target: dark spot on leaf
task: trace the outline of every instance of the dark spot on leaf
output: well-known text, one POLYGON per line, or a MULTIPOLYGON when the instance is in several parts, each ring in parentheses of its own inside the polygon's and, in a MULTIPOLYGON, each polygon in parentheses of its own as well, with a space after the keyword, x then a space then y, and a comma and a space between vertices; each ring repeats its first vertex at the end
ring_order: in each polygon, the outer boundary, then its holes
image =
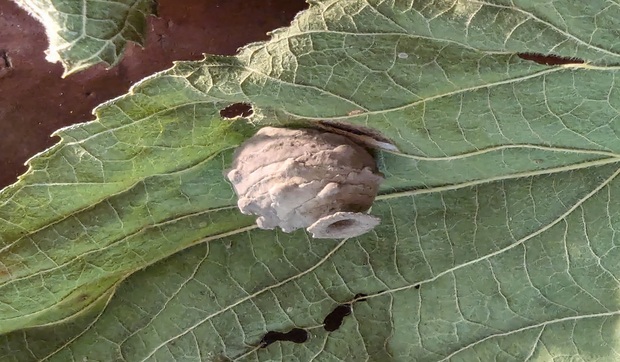
POLYGON ((557 56, 552 55, 548 55, 527 53, 519 53, 518 56, 523 59, 533 61, 539 64, 548 65, 553 65, 576 64, 582 64, 586 61, 580 59, 574 58, 565 58, 557 56))
POLYGON ((279 332, 275 331, 271 331, 267 332, 263 338, 260 343, 262 348, 264 348, 277 341, 285 341, 297 343, 305 343, 308 339, 308 333, 306 330, 298 328, 294 328, 286 333, 279 332))
POLYGON ((220 113, 221 116, 226 119, 232 119, 238 117, 246 117, 250 116, 253 112, 251 105, 246 103, 235 103, 221 110, 220 113))
POLYGON ((420 285, 418 284, 419 285, 415 285, 414 288, 416 289, 420 289, 420 285))
POLYGON ((323 322, 325 330, 329 332, 335 331, 341 326, 343 321, 345 317, 351 314, 351 304, 344 304, 338 306, 330 313, 326 316, 323 322))
MULTIPOLYGON (((329 332, 335 331, 341 326, 343 322, 345 317, 351 314, 352 310, 352 306, 354 303, 367 301, 368 295, 363 293, 357 293, 350 302, 338 306, 326 316, 323 322, 324 329, 329 332)), ((382 291, 378 293, 384 293, 382 291)))

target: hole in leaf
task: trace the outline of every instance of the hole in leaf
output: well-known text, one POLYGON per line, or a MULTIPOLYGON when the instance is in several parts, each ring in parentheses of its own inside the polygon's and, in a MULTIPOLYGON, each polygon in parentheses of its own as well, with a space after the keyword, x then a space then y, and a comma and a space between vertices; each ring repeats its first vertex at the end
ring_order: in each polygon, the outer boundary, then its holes
POLYGON ((333 311, 326 316, 323 322, 325 330, 329 332, 335 331, 341 326, 343 321, 345 317, 351 314, 351 305, 347 304, 343 304, 345 305, 340 305, 336 307, 333 311))
POLYGON ((308 339, 308 333, 305 329, 295 328, 286 333, 279 332, 275 331, 271 331, 267 332, 263 338, 260 343, 262 348, 264 348, 275 342, 280 341, 285 341, 297 343, 305 343, 308 339))
POLYGON ((420 285, 418 284, 419 285, 415 285, 414 288, 416 289, 420 289, 420 285))
POLYGON ((247 117, 253 114, 252 106, 247 103, 235 103, 225 108, 220 111, 220 115, 225 119, 232 119, 238 117, 247 117))
MULTIPOLYGON (((331 312, 326 316, 323 322, 324 328, 326 331, 331 332, 337 330, 342 324, 345 317, 351 314, 353 304, 359 302, 365 302, 367 299, 367 294, 361 293, 357 293, 350 302, 338 306, 331 312)), ((347 221, 346 219, 341 221, 347 221)))
POLYGON ((518 56, 523 59, 528 60, 535 62, 539 64, 548 65, 553 65, 576 64, 582 64, 586 62, 580 59, 574 58, 565 58, 557 56, 552 55, 548 55, 527 53, 519 53, 518 56))

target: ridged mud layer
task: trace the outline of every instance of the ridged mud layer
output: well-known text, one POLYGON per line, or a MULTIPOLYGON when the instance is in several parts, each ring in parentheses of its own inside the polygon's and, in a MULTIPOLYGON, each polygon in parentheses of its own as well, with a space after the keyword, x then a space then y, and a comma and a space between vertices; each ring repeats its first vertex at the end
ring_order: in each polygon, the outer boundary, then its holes
POLYGON ((227 175, 239 197, 238 206, 243 213, 258 215, 257 225, 265 230, 279 227, 286 233, 305 227, 315 238, 343 238, 361 235, 378 225, 380 219, 366 213, 374 201, 383 177, 378 171, 374 158, 366 149, 344 136, 312 129, 292 129, 265 127, 237 149, 232 169, 227 175))

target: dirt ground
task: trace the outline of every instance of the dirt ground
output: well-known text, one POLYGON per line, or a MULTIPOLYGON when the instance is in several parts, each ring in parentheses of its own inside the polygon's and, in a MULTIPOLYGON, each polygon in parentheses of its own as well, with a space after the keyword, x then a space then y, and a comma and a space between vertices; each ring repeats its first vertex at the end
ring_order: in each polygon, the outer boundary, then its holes
POLYGON ((151 17, 148 38, 144 49, 134 44, 130 44, 121 63, 108 71, 100 65, 61 79, 62 65, 47 63, 44 52, 47 47, 47 40, 42 26, 10 0, 0 0, 0 188, 15 182, 18 175, 26 171, 24 161, 57 142, 59 138, 51 138, 50 134, 60 127, 94 119, 90 111, 98 104, 127 92, 130 85, 150 74, 169 68, 174 60, 197 60, 202 58, 202 53, 232 55, 241 46, 251 42, 267 39, 266 32, 289 24, 296 14, 307 6, 304 0, 159 0, 159 18, 151 17))

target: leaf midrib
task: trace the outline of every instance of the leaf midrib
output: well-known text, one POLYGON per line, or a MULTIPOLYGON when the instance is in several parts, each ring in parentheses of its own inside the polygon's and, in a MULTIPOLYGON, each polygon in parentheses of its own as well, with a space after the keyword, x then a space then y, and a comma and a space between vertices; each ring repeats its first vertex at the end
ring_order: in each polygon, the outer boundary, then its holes
POLYGON ((541 332, 536 340, 538 341, 544 330, 547 326, 568 321, 575 321, 584 319, 616 316, 620 315, 620 310, 607 312, 586 314, 564 317, 546 321, 539 323, 530 325, 513 330, 501 333, 493 334, 483 338, 468 345, 460 348, 454 351, 437 362, 444 362, 448 361, 457 354, 486 341, 495 338, 509 336, 513 334, 537 328, 541 328, 541 332))
MULTIPOLYGON (((345 120, 358 118, 362 116, 383 115, 392 112, 398 111, 425 104, 425 103, 439 99, 477 90, 490 88, 498 86, 520 82, 534 78, 561 71, 566 71, 569 69, 574 69, 574 67, 554 67, 523 76, 495 82, 480 84, 472 87, 462 88, 448 92, 434 95, 412 102, 395 107, 374 111, 366 111, 362 113, 358 113, 353 115, 340 115, 325 117, 297 114, 287 110, 282 110, 283 113, 298 119, 323 120, 345 120)), ((300 84, 287 82, 279 80, 281 83, 296 86, 304 86, 300 84)), ((255 72, 260 75, 267 77, 266 75, 262 74, 255 70, 248 68, 250 70, 255 72)))
POLYGON ((565 166, 549 168, 550 169, 521 172, 493 177, 485 179, 479 179, 448 185, 436 186, 428 188, 416 188, 412 190, 408 190, 393 192, 386 192, 381 194, 376 197, 376 201, 405 197, 414 195, 440 192, 460 189, 498 181, 509 180, 544 175, 549 175, 559 173, 572 171, 616 163, 620 163, 620 158, 614 157, 612 158, 603 159, 565 166))

